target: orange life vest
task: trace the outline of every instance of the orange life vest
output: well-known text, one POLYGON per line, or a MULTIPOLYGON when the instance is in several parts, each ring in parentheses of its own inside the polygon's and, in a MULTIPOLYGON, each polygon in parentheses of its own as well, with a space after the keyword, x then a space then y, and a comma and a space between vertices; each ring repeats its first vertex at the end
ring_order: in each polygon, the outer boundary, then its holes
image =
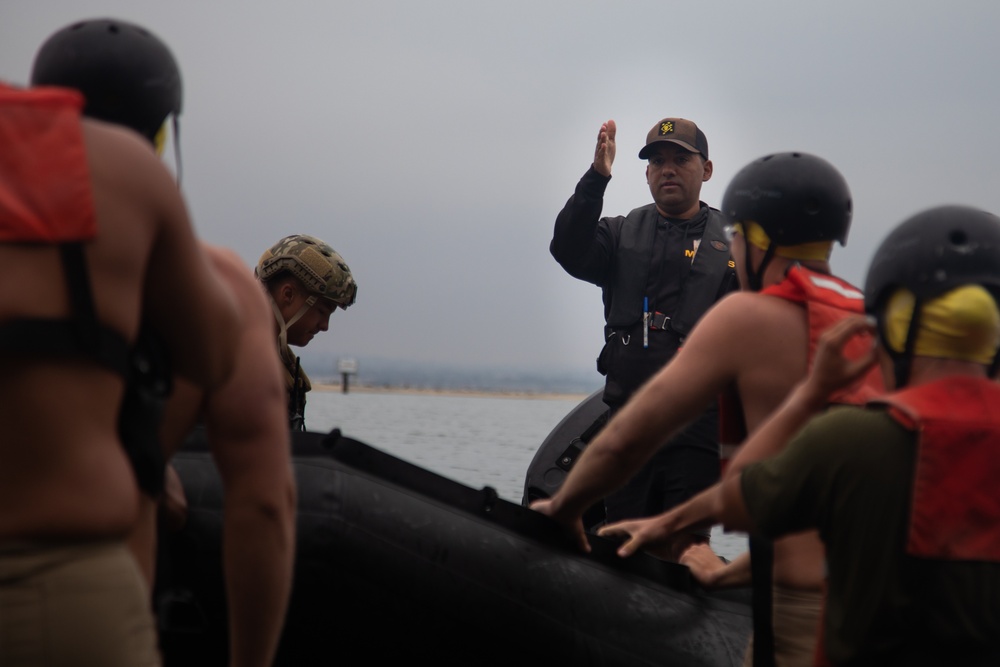
MULTIPOLYGON (((1000 561, 1000 501, 995 492, 997 476, 1000 472, 1000 418, 995 411, 1000 399, 1000 385, 987 379, 956 376, 879 397, 868 404, 887 408, 890 416, 906 428, 919 433, 917 459, 913 484, 911 514, 907 534, 906 552, 912 556, 950 560, 1000 561)), ((814 663, 815 667, 829 667, 830 663, 825 654, 822 623, 814 663)))
MULTIPOLYGON (((808 365, 811 370, 819 339, 823 332, 832 325, 848 316, 864 314, 864 296, 862 292, 847 282, 833 276, 812 271, 801 266, 793 266, 782 282, 762 290, 762 294, 774 296, 805 305, 807 312, 809 331, 808 365)), ((860 405, 882 394, 884 390, 881 374, 877 368, 873 368, 860 384, 846 388, 831 397, 830 404, 860 405)), ((872 347, 872 339, 867 336, 857 336, 850 340, 844 348, 845 355, 850 358, 859 357, 872 347)))
POLYGON ((906 428, 919 433, 906 552, 913 556, 950 560, 1000 562, 1000 498, 996 491, 1000 468, 1000 385, 988 379, 956 376, 892 393, 877 400, 874 404, 887 406, 890 416, 906 428))
POLYGON ((35 243, 57 245, 60 251, 72 312, 69 318, 26 318, 10 319, 0 323, 0 353, 36 358, 87 357, 125 377, 128 373, 129 345, 120 333, 104 325, 97 319, 83 244, 97 236, 97 225, 88 163, 80 118, 84 99, 78 92, 59 88, 18 89, 0 83, 0 191, 0 243, 35 243))
POLYGON ((88 166, 80 121, 84 98, 77 92, 59 88, 17 89, 0 83, 0 184, 0 242, 30 242, 57 243, 90 240, 96 236, 97 227, 88 166))
MULTIPOLYGON (((807 354, 808 367, 811 369, 820 336, 828 327, 849 316, 864 314, 864 300, 862 292, 847 282, 831 275, 819 273, 797 265, 788 271, 783 281, 762 290, 759 294, 780 298, 803 305, 808 319, 809 335, 807 354)), ((723 444, 723 467, 728 461, 727 450, 743 442, 748 437, 740 399, 734 391, 729 391, 720 398, 720 440, 723 444)), ((831 398, 830 404, 861 405, 881 394, 884 390, 881 373, 874 367, 858 385, 841 390, 831 398)), ((859 335, 847 343, 844 353, 849 357, 861 356, 871 345, 871 338, 859 335)))

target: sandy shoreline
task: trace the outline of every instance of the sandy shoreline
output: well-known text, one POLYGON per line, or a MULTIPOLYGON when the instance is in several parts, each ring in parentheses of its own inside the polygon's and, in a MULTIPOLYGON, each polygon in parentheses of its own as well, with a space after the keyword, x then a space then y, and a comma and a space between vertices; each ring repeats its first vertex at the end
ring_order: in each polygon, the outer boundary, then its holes
MULTIPOLYGON (((569 400, 579 402, 587 398, 587 394, 508 391, 500 390, 493 391, 477 389, 444 389, 362 385, 350 384, 348 393, 375 393, 398 394, 479 397, 531 399, 548 400, 569 400)), ((317 383, 313 384, 313 391, 336 392, 341 392, 341 385, 337 383, 317 383)))

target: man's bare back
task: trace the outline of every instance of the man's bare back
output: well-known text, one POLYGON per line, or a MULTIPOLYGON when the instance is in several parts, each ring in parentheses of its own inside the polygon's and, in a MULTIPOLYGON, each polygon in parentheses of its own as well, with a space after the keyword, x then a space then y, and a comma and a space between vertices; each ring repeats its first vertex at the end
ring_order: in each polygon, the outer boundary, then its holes
MULTIPOLYGON (((198 247, 175 182, 148 145, 133 133, 101 123, 83 120, 81 124, 98 231, 95 239, 84 244, 98 321, 133 343, 143 316, 162 335, 180 371, 197 382, 211 386, 226 378, 232 367, 232 356, 224 343, 238 329, 238 318, 229 293, 210 279, 207 263, 198 247)), ((0 369, 0 422, 6 435, 0 442, 0 539, 60 536, 120 536, 126 533, 137 512, 137 489, 118 437, 117 420, 124 382, 121 376, 86 359, 28 359, 6 359, 0 369)), ((69 300, 58 249, 50 244, 0 244, 0 260, 5 268, 5 279, 0 287, 0 319, 69 317, 69 300)))
MULTIPOLYGON (((290 436, 286 419, 286 394, 280 360, 274 343, 273 320, 261 286, 248 269, 233 252, 204 244, 204 248, 220 281, 231 289, 239 305, 244 326, 231 342, 237 359, 234 371, 226 383, 207 391, 179 377, 164 414, 161 438, 167 460, 175 453, 197 424, 204 424, 211 452, 222 478, 225 495, 224 532, 224 563, 231 632, 231 665, 268 665, 276 650, 290 588, 294 553, 295 486, 290 463, 290 436)), ((143 495, 141 515, 129 543, 150 585, 155 571, 157 502, 143 495)), ((183 495, 171 497, 183 503, 183 495)))
MULTIPOLYGON (((734 305, 727 313, 728 322, 722 323, 732 332, 736 332, 731 349, 737 353, 732 363, 738 367, 735 382, 748 432, 752 432, 778 407, 793 388, 806 375, 809 340, 808 324, 804 308, 785 300, 755 293, 741 293, 733 296, 734 305)), ((824 574, 822 565, 823 547, 814 531, 786 537, 774 543, 774 582, 781 586, 799 590, 821 590, 824 574)), ((729 465, 731 471, 741 468, 749 452, 738 450, 729 465)))

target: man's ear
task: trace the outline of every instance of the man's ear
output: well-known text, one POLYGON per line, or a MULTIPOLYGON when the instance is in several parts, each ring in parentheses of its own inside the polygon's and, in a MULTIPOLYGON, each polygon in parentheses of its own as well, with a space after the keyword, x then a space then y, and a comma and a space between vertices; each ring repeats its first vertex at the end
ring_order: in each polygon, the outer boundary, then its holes
POLYGON ((711 177, 713 173, 713 164, 711 160, 704 161, 703 182, 707 182, 711 177))
POLYGON ((289 305, 293 303, 298 295, 298 290, 296 285, 291 281, 286 280, 279 285, 278 292, 278 303, 281 305, 289 305))

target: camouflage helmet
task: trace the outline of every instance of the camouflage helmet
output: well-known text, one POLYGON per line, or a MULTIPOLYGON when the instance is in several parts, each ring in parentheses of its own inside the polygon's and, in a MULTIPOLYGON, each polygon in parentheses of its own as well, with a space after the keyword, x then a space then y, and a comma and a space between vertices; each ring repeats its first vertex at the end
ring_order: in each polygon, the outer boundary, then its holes
POLYGON ((255 275, 265 284, 286 271, 302 282, 306 289, 312 294, 332 301, 344 310, 355 302, 357 286, 349 268, 341 256, 328 245, 315 237, 297 234, 285 237, 263 253, 255 270, 255 275))

